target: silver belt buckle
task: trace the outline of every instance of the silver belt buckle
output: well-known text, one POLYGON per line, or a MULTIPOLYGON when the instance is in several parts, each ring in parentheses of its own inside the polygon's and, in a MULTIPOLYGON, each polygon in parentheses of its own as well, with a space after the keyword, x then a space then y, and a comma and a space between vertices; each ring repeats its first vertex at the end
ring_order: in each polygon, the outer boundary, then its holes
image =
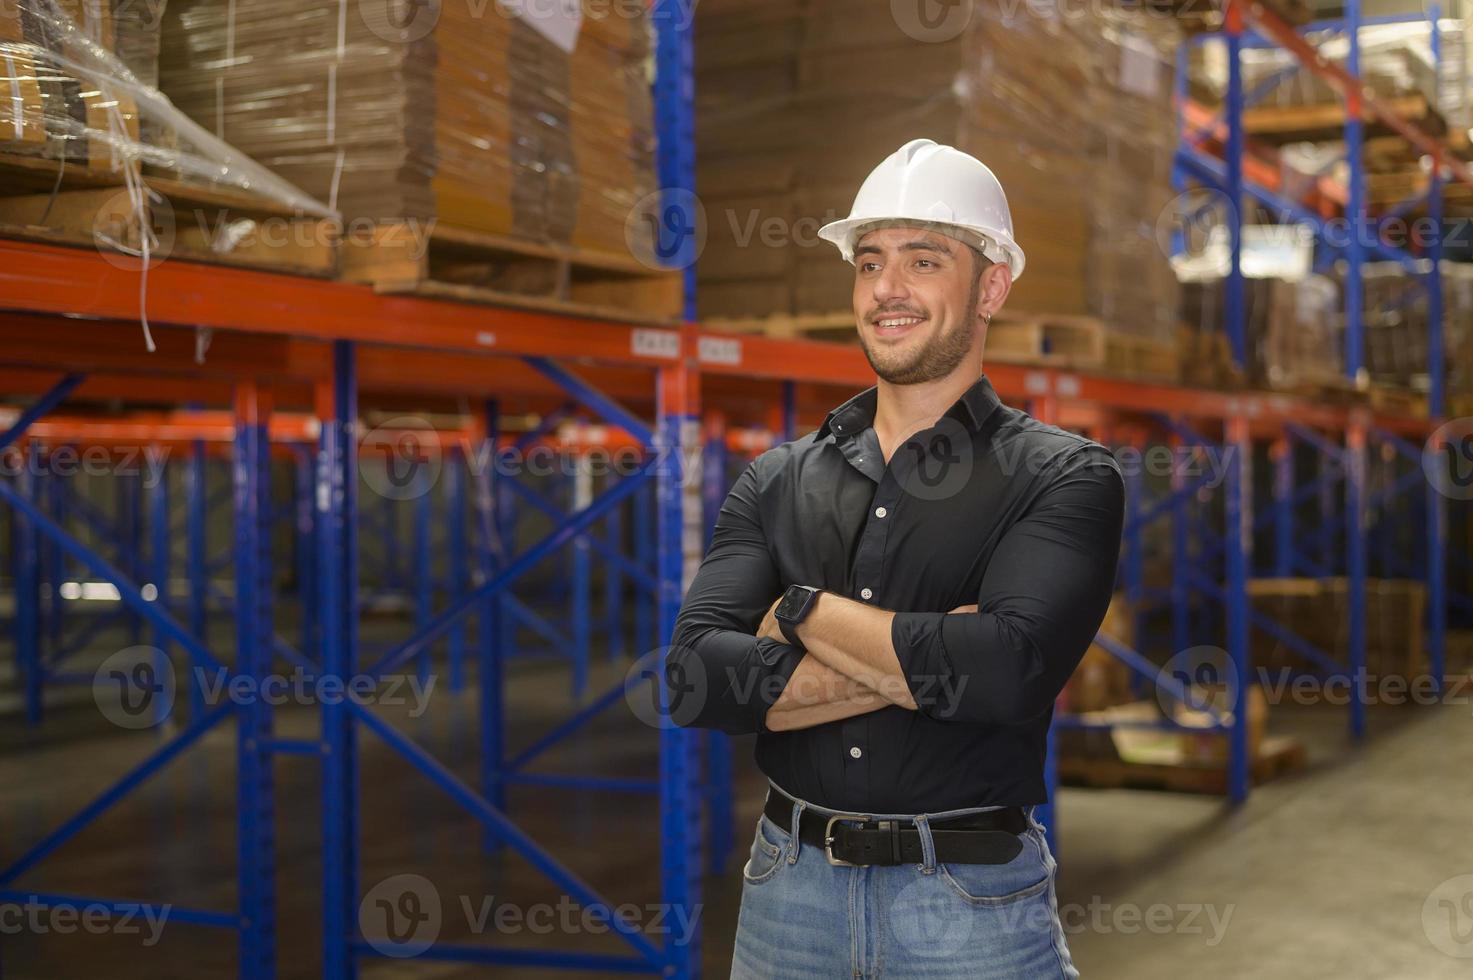
POLYGON ((824 839, 824 849, 826 859, 831 866, 845 866, 854 867, 859 865, 833 857, 832 848, 834 842, 833 829, 836 822, 845 821, 868 822, 874 821, 872 815, 850 814, 836 814, 828 819, 825 826, 824 839))

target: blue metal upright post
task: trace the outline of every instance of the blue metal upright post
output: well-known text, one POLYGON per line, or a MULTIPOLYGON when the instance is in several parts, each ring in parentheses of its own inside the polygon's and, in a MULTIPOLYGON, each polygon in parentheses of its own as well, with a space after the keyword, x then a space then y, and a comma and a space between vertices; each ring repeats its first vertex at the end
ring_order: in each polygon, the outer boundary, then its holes
MULTIPOLYGON (((468 578, 465 527, 465 497, 466 459, 459 450, 450 450, 445 456, 446 557, 446 587, 447 601, 452 602, 465 592, 468 578)), ((465 684, 466 624, 462 620, 449 631, 447 638, 447 654, 450 691, 461 692, 465 684)))
MULTIPOLYGON (((652 515, 653 482, 638 489, 629 501, 633 517, 633 530, 635 557, 639 566, 657 573, 655 566, 655 536, 652 515)), ((636 657, 643 656, 654 648, 654 613, 659 601, 658 596, 649 596, 638 590, 635 595, 634 638, 636 649, 636 657)))
POLYGON ((294 499, 295 509, 294 520, 297 587, 301 605, 301 651, 304 656, 320 664, 318 645, 318 592, 316 578, 317 546, 315 539, 315 456, 308 446, 293 446, 296 483, 294 499))
MULTIPOLYGON (((1170 587, 1171 603, 1171 638, 1173 654, 1182 652, 1190 647, 1190 597, 1187 574, 1191 560, 1188 552, 1190 544, 1189 527, 1189 512, 1190 502, 1185 492, 1185 477, 1180 466, 1172 466, 1170 485, 1172 495, 1171 514, 1173 573, 1170 587)), ((1174 436, 1169 441, 1174 452, 1180 446, 1180 440, 1174 436)))
MULTIPOLYGON (((167 470, 160 468, 157 474, 158 483, 145 488, 148 495, 149 545, 150 564, 147 579, 155 587, 154 601, 165 610, 170 610, 169 594, 171 535, 167 470)), ((160 677, 168 667, 170 641, 166 631, 155 623, 150 643, 158 652, 155 657, 155 669, 160 677)), ((159 714, 157 721, 163 722, 172 706, 163 699, 154 699, 154 705, 159 714)))
MULTIPOLYGON (((616 562, 606 562, 604 566, 604 598, 607 652, 610 660, 618 660, 623 656, 625 636, 623 596, 624 592, 624 580, 621 567, 616 562)), ((609 511, 604 520, 605 540, 610 551, 619 554, 625 554, 622 517, 625 508, 622 504, 609 511)), ((607 481, 608 486, 613 486, 620 478, 611 468, 607 481)))
POLYGON ((1240 368, 1245 368, 1248 362, 1244 296, 1245 288, 1242 267, 1243 200, 1244 196, 1243 161, 1245 142, 1243 117, 1244 99, 1242 80, 1241 50, 1243 24, 1241 7, 1236 0, 1227 6, 1225 23, 1228 78, 1225 113, 1227 120, 1228 136, 1226 148, 1226 192, 1228 196, 1228 225, 1230 236, 1230 267, 1226 285, 1224 321, 1234 362, 1240 368))
POLYGON ((1293 519, 1294 462, 1293 443, 1286 437, 1281 436, 1272 443, 1271 452, 1274 469, 1273 493, 1275 529, 1274 575, 1283 578, 1293 575, 1295 565, 1293 559, 1295 529, 1293 519))
POLYGON ((1360 739, 1365 733, 1365 703, 1363 698, 1366 664, 1366 625, 1365 592, 1367 572, 1366 512, 1365 495, 1367 460, 1366 444, 1367 432, 1365 419, 1357 411, 1352 417, 1346 432, 1345 463, 1345 507, 1344 522, 1347 579, 1346 612, 1348 619, 1348 658, 1352 695, 1350 701, 1350 727, 1353 738, 1360 739))
MULTIPOLYGON (((146 573, 146 564, 144 560, 141 485, 141 478, 120 471, 113 478, 118 536, 122 546, 119 556, 119 562, 127 576, 135 582, 142 581, 146 573)), ((131 645, 141 644, 143 618, 135 612, 130 611, 127 616, 131 645)))
MULTIPOLYGON (((478 639, 479 727, 480 747, 479 760, 481 793, 485 800, 499 811, 506 812, 505 765, 506 760, 503 637, 506 606, 500 591, 483 599, 479 610, 478 639)), ((481 451, 483 460, 476 487, 478 556, 482 583, 493 580, 502 569, 506 555, 502 538, 497 504, 500 476, 496 466, 499 437, 499 406, 495 400, 487 400, 483 409, 485 434, 481 451)), ((482 846, 489 851, 503 845, 502 837, 488 826, 483 829, 482 846)))
MULTIPOLYGON (((1446 408, 1446 371, 1443 321, 1444 313, 1442 267, 1443 244, 1442 227, 1444 208, 1442 162, 1439 155, 1434 155, 1428 190, 1428 215, 1431 235, 1426 247, 1430 265, 1427 281, 1428 305, 1428 367, 1430 382, 1428 397, 1429 417, 1434 420, 1443 419, 1446 408)), ((1441 694, 1444 681, 1447 613, 1446 572, 1447 526, 1446 498, 1430 480, 1426 489, 1426 528, 1427 650, 1429 669, 1436 691, 1441 694)), ((1440 2, 1431 2, 1428 9, 1435 79, 1441 80, 1443 55, 1439 23, 1441 11, 1440 2)), ((1427 451, 1440 452, 1440 447, 1428 447, 1427 451)))
POLYGON ((1224 544, 1226 563, 1226 619, 1227 651, 1229 656, 1233 722, 1229 735, 1229 797, 1234 803, 1246 800, 1250 787, 1250 751, 1248 714, 1250 674, 1249 634, 1250 630, 1247 579, 1251 560, 1253 537, 1251 451, 1252 446, 1248 420, 1243 416, 1235 416, 1226 420, 1224 449, 1233 455, 1227 469, 1224 544))
MULTIPOLYGON (((1363 314, 1363 264, 1367 243, 1363 238, 1368 232, 1366 201, 1366 175, 1363 150, 1364 140, 1363 104, 1360 90, 1353 89, 1344 95, 1345 109, 1344 139, 1348 174, 1348 196, 1346 210, 1349 227, 1345 250, 1346 266, 1345 305, 1345 376, 1354 384, 1360 375, 1364 357, 1363 314)), ((1360 51, 1359 30, 1361 18, 1360 0, 1344 0, 1344 27, 1349 48, 1343 68, 1356 78, 1360 78, 1360 51)))
MULTIPOLYGON (((270 406, 254 383, 245 382, 237 385, 234 485, 237 652, 235 673, 259 682, 270 672, 273 658, 270 449, 268 427, 270 406)), ((237 751, 238 899, 241 919, 240 976, 262 980, 275 976, 276 909, 275 892, 274 784, 270 748, 272 732, 271 704, 259 695, 236 706, 238 729, 237 751)))
MULTIPOLYGON (((574 538, 571 550, 571 580, 570 584, 572 611, 573 697, 580 700, 587 693, 592 637, 592 568, 590 536, 595 532, 590 530, 574 538)), ((587 453, 581 448, 575 448, 574 471, 570 480, 571 497, 568 512, 575 513, 589 506, 593 499, 593 477, 587 453)), ((580 434, 587 432, 586 423, 580 418, 576 425, 580 434)), ((576 440, 579 447, 587 443, 581 438, 576 440)))
MULTIPOLYGON (((351 342, 337 341, 333 344, 333 376, 331 385, 318 393, 318 413, 320 425, 316 515, 323 674, 348 681, 356 672, 358 567, 356 522, 357 492, 357 409, 355 347, 351 342)), ((358 878, 358 779, 356 734, 351 709, 345 699, 324 699, 321 711, 325 752, 322 769, 323 923, 323 975, 326 980, 352 980, 358 973, 351 946, 357 932, 358 878)))
MULTIPOLYGON (((697 438, 694 331, 685 330, 682 339, 683 354, 679 364, 661 369, 658 417, 658 568, 660 641, 668 647, 672 639, 685 585, 686 571, 685 539, 687 519, 696 508, 686 506, 687 478, 683 473, 683 449, 697 438)), ((700 767, 697 732, 668 723, 660 731, 660 768, 663 901, 670 907, 691 910, 699 906, 701 860, 700 809, 700 767)), ((692 935, 684 945, 671 938, 666 944, 666 977, 695 978, 700 968, 699 935, 692 935)), ((662 703, 670 704, 667 690, 662 691, 662 703)))
MULTIPOLYGON (((35 526, 18 512, 13 512, 16 597, 16 609, 13 627, 18 663, 23 678, 25 698, 25 714, 28 725, 36 726, 41 722, 43 710, 44 682, 41 641, 40 539, 35 526)), ((20 471, 17 477, 17 492, 29 501, 39 503, 39 476, 42 466, 42 448, 33 440, 24 446, 20 471)))
MULTIPOLYGON (((696 190, 693 53, 690 19, 677 0, 656 0, 650 15, 656 31, 654 101, 659 179, 663 195, 660 252, 683 272, 685 320, 696 319, 696 229, 700 216, 688 212, 696 190)), ((687 513, 682 482, 683 449, 698 440, 699 354, 695 329, 688 326, 681 330, 680 355, 675 364, 659 369, 657 405, 658 460, 657 575, 659 590, 659 643, 670 644, 685 585, 684 533, 687 513)), ((701 836, 695 820, 700 779, 692 731, 668 724, 660 732, 660 771, 662 842, 662 894, 667 907, 693 910, 700 907, 701 836)), ((698 930, 683 945, 672 938, 666 945, 665 978, 685 980, 699 976, 701 959, 698 930)), ((689 509, 693 518, 699 507, 698 495, 689 509)))
MULTIPOLYGON (((706 742, 706 798, 708 809, 707 873, 723 874, 734 845, 734 785, 733 748, 730 735, 714 729, 701 732, 706 742)), ((701 480, 703 504, 703 541, 708 548, 728 487, 725 417, 717 412, 708 414, 705 427, 701 468, 701 480)))
MULTIPOLYGON (((206 479, 206 460, 204 443, 196 440, 191 447, 191 453, 184 476, 186 503, 186 571, 188 582, 188 619, 190 634, 207 643, 208 614, 207 607, 209 586, 207 536, 208 489, 206 479)), ((204 715, 205 703, 203 688, 197 671, 191 668, 189 675, 190 721, 195 721, 204 715)))
MULTIPOLYGON (((412 544, 412 571, 414 607, 414 626, 416 630, 422 629, 434 617, 431 551, 432 527, 432 489, 427 481, 416 487, 417 492, 413 499, 412 544)), ((420 682, 424 683, 429 679, 431 650, 428 644, 416 657, 415 668, 420 682)))

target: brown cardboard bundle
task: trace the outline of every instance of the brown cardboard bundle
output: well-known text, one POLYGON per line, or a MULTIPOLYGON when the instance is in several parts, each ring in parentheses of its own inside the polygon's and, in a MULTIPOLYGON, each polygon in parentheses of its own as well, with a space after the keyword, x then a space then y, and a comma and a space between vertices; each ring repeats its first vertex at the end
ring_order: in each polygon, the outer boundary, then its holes
POLYGON ((847 214, 857 188, 872 167, 906 141, 922 136, 960 147, 984 161, 1003 183, 1028 266, 1008 302, 1011 310, 1100 315, 1112 328, 1171 340, 1177 315, 1176 279, 1156 239, 1155 221, 1172 196, 1169 180, 1172 153, 1171 56, 1179 33, 1172 21, 1111 10, 1072 11, 1052 20, 993 0, 967 0, 946 16, 961 18, 952 29, 933 33, 906 18, 904 6, 825 0, 750 0, 744 3, 704 2, 695 11, 698 188, 707 213, 708 241, 699 264, 698 304, 706 317, 847 311, 851 307, 852 269, 815 233, 818 225, 847 214))
POLYGON ((128 158, 121 145, 138 139, 138 109, 127 93, 119 88, 96 84, 87 67, 114 50, 116 38, 112 8, 115 0, 84 3, 79 0, 0 0, 0 152, 58 161, 93 174, 119 173, 128 158))
MULTIPOLYGON (((148 226, 148 210, 162 200, 139 181, 144 166, 165 170, 203 188, 243 192, 277 209, 330 220, 338 217, 329 208, 210 134, 176 109, 153 85, 162 1, 142 3, 137 0, 0 0, 0 152, 7 174, 18 177, 18 189, 71 189, 74 182, 88 186, 127 185, 126 197, 106 204, 126 209, 136 227, 148 226)), ((43 201, 36 214, 52 214, 52 209, 43 201)), ((21 201, 20 212, 31 213, 21 201)))
POLYGON ((627 254, 625 223, 639 199, 654 190, 652 114, 643 64, 649 51, 645 20, 590 3, 570 52, 527 20, 495 3, 434 5, 407 19, 395 0, 259 0, 246 6, 223 0, 172 0, 164 30, 161 87, 188 115, 286 178, 338 206, 347 218, 431 218, 458 227, 627 254))

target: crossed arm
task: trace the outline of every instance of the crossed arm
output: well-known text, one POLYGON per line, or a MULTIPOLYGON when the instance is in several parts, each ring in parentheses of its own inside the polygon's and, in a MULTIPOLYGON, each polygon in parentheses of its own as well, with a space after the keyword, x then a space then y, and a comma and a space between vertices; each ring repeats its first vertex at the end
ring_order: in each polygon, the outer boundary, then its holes
MULTIPOLYGON (((824 592, 796 630, 809 655, 800 662, 778 700, 767 710, 766 725, 772 731, 793 730, 861 714, 892 704, 912 711, 918 708, 890 637, 895 613, 824 592)), ((775 619, 776 602, 769 609, 756 635, 784 639, 775 619)), ((978 606, 970 605, 951 610, 955 614, 975 613, 978 606)))

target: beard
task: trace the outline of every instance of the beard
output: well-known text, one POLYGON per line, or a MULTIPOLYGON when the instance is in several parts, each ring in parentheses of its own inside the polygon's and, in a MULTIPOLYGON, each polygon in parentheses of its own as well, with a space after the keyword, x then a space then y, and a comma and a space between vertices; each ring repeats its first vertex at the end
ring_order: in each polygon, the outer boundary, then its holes
POLYGON ((980 294, 980 275, 974 279, 966 308, 970 315, 948 331, 935 334, 908 355, 873 349, 861 330, 859 334, 860 344, 871 367, 878 377, 890 384, 909 385, 925 383, 948 375, 958 367, 971 351, 975 341, 976 309, 980 294))

